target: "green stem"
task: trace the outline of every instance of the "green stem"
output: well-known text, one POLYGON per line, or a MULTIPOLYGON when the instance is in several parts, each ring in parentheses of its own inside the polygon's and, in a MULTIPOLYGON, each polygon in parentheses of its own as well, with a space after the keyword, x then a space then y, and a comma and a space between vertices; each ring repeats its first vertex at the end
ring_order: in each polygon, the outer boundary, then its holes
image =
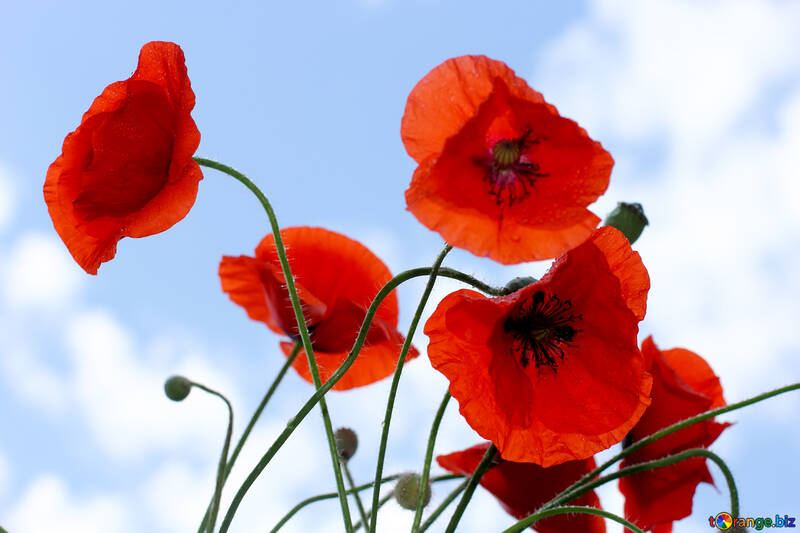
MULTIPOLYGON (((362 523, 367 523, 367 514, 364 507, 359 494, 358 491, 354 491, 353 496, 356 501, 357 506, 360 514, 362 523)), ((342 463, 343 471, 346 477, 348 482, 351 489, 355 489, 356 486, 348 465, 348 459, 341 459, 342 463)), ((354 531, 358 528, 354 525, 354 531)))
MULTIPOLYGON (((390 491, 390 492, 383 496, 380 500, 378 504, 378 510, 383 507, 386 503, 394 497, 394 491, 390 491)), ((354 529, 356 531, 364 524, 368 524, 368 520, 363 520, 355 524, 354 529)), ((371 516, 371 513, 367 513, 367 519, 371 516)))
POLYGON ((223 400, 228 409, 229 419, 225 439, 218 466, 214 495, 213 495, 210 514, 210 518, 208 522, 208 533, 213 533, 220 504, 222 490, 225 479, 225 469, 228 459, 228 452, 232 436, 233 420, 233 409, 228 399, 222 394, 201 384, 195 382, 191 382, 193 387, 196 387, 223 400))
MULTIPOLYGON (((376 484, 373 489, 372 508, 377 509, 379 497, 379 486, 377 482, 382 476, 389 431, 397 389, 404 364, 413 336, 436 280, 440 266, 448 252, 453 248, 447 244, 437 257, 432 266, 428 281, 411 322, 398 359, 389 392, 384 420, 382 426, 382 433, 377 461, 375 478, 376 484)), ((377 525, 377 512, 372 515, 370 523, 370 533, 375 533, 377 525)))
MULTIPOLYGON (((433 269, 429 267, 423 267, 405 271, 397 275, 384 285, 368 308, 353 347, 347 357, 320 389, 315 392, 311 396, 292 419, 288 422, 286 427, 264 454, 244 481, 235 495, 221 524, 219 533, 225 533, 229 527, 233 517, 244 496, 252 485, 274 456, 324 394, 338 382, 354 362, 360 349, 365 341, 368 329, 379 305, 395 288, 404 282, 415 277, 429 276, 433 269)), ((461 273, 456 277, 453 270, 448 269, 450 275, 445 276, 469 283, 470 276, 461 273)))
POLYGON ((421 525, 419 531, 421 533, 428 529, 433 523, 466 487, 469 481, 469 478, 465 478, 442 502, 428 517, 421 525))
POLYGON ((446 529, 446 533, 453 533, 457 527, 458 523, 478 484, 483 475, 490 467, 497 451, 497 449, 494 444, 491 444, 475 470, 469 479, 461 499, 458 504, 456 509, 446 529))
POLYGON ((629 466, 609 475, 604 476, 562 493, 542 506, 540 510, 557 507, 566 504, 604 484, 622 477, 639 473, 645 471, 668 466, 690 458, 699 457, 705 457, 715 462, 724 475, 729 491, 731 503, 731 515, 735 517, 739 516, 739 504, 738 491, 732 473, 726 463, 716 454, 704 448, 693 448, 670 456, 629 466))
MULTIPOLYGON (((441 402, 434 419, 429 436, 424 463, 421 475, 420 483, 420 487, 426 487, 428 482, 432 460, 434 447, 440 424, 451 396, 448 390, 441 402)), ((411 529, 412 533, 419 531, 424 501, 425 490, 419 490, 414 519, 411 529)))
POLYGON ((552 516, 563 514, 590 514, 610 519, 623 525, 627 528, 636 533, 645 533, 641 529, 627 520, 613 513, 592 507, 584 507, 566 506, 552 509, 542 510, 513 525, 501 533, 519 533, 539 520, 552 516))
MULTIPOLYGON (((195 157, 194 159, 198 164, 224 172, 241 182, 257 197, 268 217, 286 285, 292 305, 303 347, 306 353, 307 358, 314 385, 318 391, 321 387, 321 382, 317 365, 315 359, 312 345, 287 257, 276 216, 267 198, 251 180, 231 167, 215 161, 203 158, 195 157)), ((352 525, 338 453, 335 442, 334 433, 325 397, 320 397, 319 403, 328 442, 346 533, 352 533, 352 525)))
MULTIPOLYGON (((295 515, 306 506, 316 502, 338 497, 338 493, 334 492, 317 495, 308 498, 300 502, 287 513, 275 526, 269 533, 276 533, 295 515)), ((452 474, 435 477, 431 482, 446 481, 460 478, 463 476, 452 474)), ((370 482, 356 487, 347 491, 350 494, 367 489, 372 487, 374 483, 370 482)), ((401 475, 391 475, 380 480, 381 484, 389 482, 398 479, 401 475)))
POLYGON ((795 383, 750 398, 743 401, 718 408, 700 414, 662 429, 632 444, 591 472, 585 475, 564 491, 565 493, 581 485, 591 481, 618 461, 649 444, 659 439, 692 425, 741 408, 748 406, 784 393, 800 389, 800 383, 795 383))
MULTIPOLYGON (((301 346, 298 342, 288 357, 253 415, 231 454, 225 469, 224 479, 227 479, 243 446, 256 423, 281 381, 299 353, 301 346)), ((198 530, 198 533, 202 533, 205 529, 213 501, 208 507, 198 530)))

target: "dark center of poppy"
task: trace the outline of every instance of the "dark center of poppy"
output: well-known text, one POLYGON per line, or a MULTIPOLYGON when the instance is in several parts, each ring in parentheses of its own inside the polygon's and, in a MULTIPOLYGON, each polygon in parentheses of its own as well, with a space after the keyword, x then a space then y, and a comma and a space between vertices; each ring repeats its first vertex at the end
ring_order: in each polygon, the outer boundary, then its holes
POLYGON ((542 173, 539 164, 532 160, 526 151, 531 145, 540 143, 538 139, 531 138, 532 129, 528 129, 521 137, 497 141, 491 149, 490 155, 476 158, 474 162, 485 170, 484 181, 488 184, 490 194, 494 196, 498 205, 506 204, 510 206, 528 196, 537 178, 545 177, 549 174, 542 173))
POLYGON ((519 358, 520 364, 526 369, 532 360, 540 374, 544 365, 556 372, 559 362, 565 358, 564 347, 570 346, 576 335, 582 331, 574 327, 575 323, 581 319, 581 315, 573 313, 571 301, 567 300, 562 301, 557 295, 538 291, 520 305, 512 315, 507 318, 504 324, 504 331, 514 337, 510 350, 512 355, 519 358))

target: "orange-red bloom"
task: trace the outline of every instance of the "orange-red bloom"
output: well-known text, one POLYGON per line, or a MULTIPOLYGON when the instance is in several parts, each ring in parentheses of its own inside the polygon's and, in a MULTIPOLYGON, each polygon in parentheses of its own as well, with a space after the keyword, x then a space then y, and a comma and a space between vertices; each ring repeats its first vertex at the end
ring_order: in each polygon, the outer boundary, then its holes
MULTIPOLYGON (((679 348, 662 351, 657 348, 650 336, 642 343, 642 352, 650 372, 653 376, 652 403, 626 439, 626 443, 639 440, 663 428, 711 409, 724 406, 725 402, 719 380, 705 360, 693 352, 679 348)), ((620 478, 619 487, 625 498, 625 516, 642 529, 669 533, 672 522, 691 515, 693 494, 701 481, 714 484, 704 457, 697 457, 669 466, 620 478)), ((692 448, 708 447, 730 423, 717 423, 712 419, 691 426, 657 441, 626 457, 620 467, 656 459, 692 448)))
POLYGON ((561 117, 555 108, 503 63, 483 56, 462 56, 445 61, 427 74, 410 93, 402 122, 401 133, 407 152, 419 163, 406 194, 407 207, 421 223, 439 233, 452 245, 506 264, 553 258, 582 242, 592 233, 600 219, 585 208, 606 191, 613 162, 611 156, 574 121, 561 117))
MULTIPOLYGON (((320 228, 293 227, 281 231, 312 341, 315 356, 323 383, 338 368, 350 351, 369 306, 380 289, 392 276, 385 264, 363 245, 343 235, 320 228)), ((256 248, 255 256, 223 257, 219 269, 223 289, 233 301, 245 309, 251 319, 263 322, 274 332, 299 341, 299 332, 272 235, 268 235, 256 248)), ((404 338, 397 330, 398 306, 396 292, 391 292, 378 308, 358 358, 333 389, 344 390, 373 383, 393 373, 404 338)), ((301 351, 292 365, 306 381, 312 381, 305 352, 301 351)), ((281 347, 287 356, 291 351, 295 342, 282 342, 281 347)), ((419 353, 411 346, 407 359, 414 359, 419 353)))
MULTIPOLYGON (((530 463, 520 463, 504 460, 496 456, 494 463, 480 480, 480 484, 496 497, 505 511, 519 520, 528 516, 583 476, 597 467, 593 456, 587 459, 568 462, 546 468, 530 463)), ((586 514, 554 516, 539 521, 531 527, 540 533, 605 533, 605 524, 602 518, 586 514)), ((491 443, 486 442, 458 452, 437 456, 437 461, 441 467, 453 473, 468 476, 474 472, 491 443)), ((587 506, 601 508, 596 492, 592 491, 572 501, 571 505, 587 506)))
POLYGON ((638 323, 645 314, 649 278, 638 254, 632 251, 626 238, 613 227, 603 227, 585 242, 557 259, 543 279, 506 296, 491 299, 471 290, 461 290, 444 297, 424 328, 430 339, 428 353, 432 365, 449 379, 451 395, 459 401, 461 415, 481 436, 495 443, 505 460, 534 463, 545 467, 577 459, 585 459, 623 439, 648 406, 651 380, 637 345, 638 323))
POLYGON ((44 197, 56 230, 79 265, 90 274, 96 274, 101 263, 111 260, 115 255, 117 242, 124 237, 142 237, 165 231, 184 217, 194 203, 202 173, 192 157, 199 144, 200 134, 190 114, 196 101, 186 70, 183 52, 177 44, 166 42, 150 42, 143 46, 136 71, 127 80, 112 83, 96 98, 76 130, 65 137, 62 153, 49 168, 44 186, 44 197))

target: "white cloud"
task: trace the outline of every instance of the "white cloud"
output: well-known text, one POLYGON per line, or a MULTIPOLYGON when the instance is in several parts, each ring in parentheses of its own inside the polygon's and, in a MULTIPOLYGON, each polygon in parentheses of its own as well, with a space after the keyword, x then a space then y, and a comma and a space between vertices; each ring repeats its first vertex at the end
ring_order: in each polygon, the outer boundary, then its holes
POLYGON ((0 163, 0 234, 7 227, 13 217, 15 205, 15 190, 14 183, 11 178, 10 172, 0 163))
POLYGON ((19 237, 11 248, 5 261, 3 276, 3 291, 7 305, 13 309, 28 308, 40 310, 57 308, 65 303, 73 300, 83 281, 80 269, 74 262, 61 242, 53 237, 37 233, 28 233, 19 237))
POLYGON ((85 533, 89 532, 132 533, 136 529, 130 526, 130 516, 119 498, 105 494, 88 496, 84 499, 73 497, 62 480, 52 475, 46 475, 38 478, 29 485, 9 514, 7 526, 10 531, 21 533, 85 533))
POLYGON ((0 328, 0 342, 4 347, 4 352, 0 360, 0 374, 4 380, 8 389, 12 390, 23 400, 52 416, 63 414, 66 410, 68 398, 66 384, 63 377, 44 361, 32 350, 22 344, 18 339, 14 339, 5 328, 0 328))

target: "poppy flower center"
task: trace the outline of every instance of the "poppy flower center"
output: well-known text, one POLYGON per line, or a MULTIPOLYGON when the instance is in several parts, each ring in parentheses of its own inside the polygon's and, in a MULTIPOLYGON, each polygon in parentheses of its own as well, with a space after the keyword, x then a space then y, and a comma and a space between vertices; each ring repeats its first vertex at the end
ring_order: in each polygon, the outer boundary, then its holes
POLYGON ((495 197, 496 204, 510 206, 528 196, 537 178, 546 177, 548 173, 542 173, 539 164, 532 160, 530 155, 525 152, 531 145, 538 144, 539 139, 531 139, 531 131, 529 128, 521 137, 510 139, 501 139, 493 145, 489 156, 476 158, 475 163, 484 169, 484 180, 489 186, 489 193, 495 197))
POLYGON ((573 313, 571 301, 567 300, 562 301, 557 295, 537 290, 532 296, 518 307, 514 314, 508 317, 504 324, 504 331, 510 334, 513 339, 510 350, 512 355, 519 358, 520 364, 526 369, 532 360, 540 374, 544 365, 556 372, 559 362, 565 358, 564 347, 570 346, 576 335, 582 331, 574 327, 575 323, 581 319, 581 315, 573 313))

